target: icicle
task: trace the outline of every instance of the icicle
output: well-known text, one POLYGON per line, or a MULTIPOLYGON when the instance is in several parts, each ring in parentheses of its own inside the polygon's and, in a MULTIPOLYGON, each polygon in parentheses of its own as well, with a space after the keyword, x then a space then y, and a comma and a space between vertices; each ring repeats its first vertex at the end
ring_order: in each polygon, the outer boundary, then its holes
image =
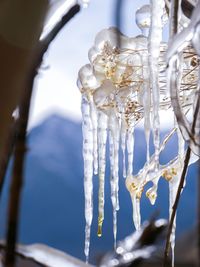
MULTIPOLYGON (((109 129, 109 149, 110 165, 110 174, 111 178, 113 174, 114 162, 114 149, 113 140, 113 136, 111 132, 110 127, 109 129)), ((112 187, 111 189, 111 194, 112 192, 112 187)), ((108 124, 108 128, 109 126, 108 124)))
POLYGON ((92 124, 90 116, 90 106, 86 97, 83 94, 82 99, 82 111, 83 121, 82 125, 83 137, 83 148, 84 170, 84 183, 85 205, 85 218, 86 222, 85 233, 85 251, 86 261, 88 262, 89 255, 90 241, 90 232, 93 214, 93 183, 92 179, 93 175, 93 131, 92 124))
POLYGON ((115 114, 111 114, 109 118, 109 128, 111 132, 113 140, 113 170, 112 168, 113 173, 113 177, 115 185, 115 191, 116 205, 115 209, 118 210, 119 210, 119 203, 118 196, 119 184, 118 186, 119 178, 119 173, 118 175, 119 169, 119 146, 120 130, 119 123, 118 119, 115 114))
POLYGON ((140 183, 141 180, 139 176, 128 176, 126 180, 126 186, 130 194, 132 202, 133 214, 133 221, 135 228, 138 231, 140 229, 141 223, 140 206, 140 199, 142 194, 143 188, 140 183))
POLYGON ((152 98, 153 112, 153 135, 155 150, 155 156, 156 168, 158 168, 159 156, 160 131, 159 107, 160 96, 158 78, 159 70, 159 66, 158 61, 160 53, 160 44, 162 40, 162 19, 165 3, 163 0, 151 0, 151 26, 149 36, 149 58, 150 74, 152 90, 152 94, 153 100, 152 98))
POLYGON ((138 198, 137 197, 135 193, 131 198, 132 198, 133 212, 133 221, 137 232, 138 230, 139 232, 141 225, 141 221, 140 206, 140 199, 138 198))
POLYGON ((143 86, 143 98, 144 116, 144 128, 146 143, 146 156, 147 162, 149 162, 150 156, 150 150, 149 146, 150 138, 150 120, 151 102, 151 94, 149 80, 149 74, 148 67, 143 64, 147 61, 146 60, 147 55, 143 55, 142 57, 143 65, 144 65, 143 69, 143 75, 144 79, 143 86))
POLYGON ((146 195, 148 197, 151 204, 152 205, 154 205, 157 198, 157 191, 159 178, 160 174, 157 179, 155 178, 154 177, 153 186, 147 190, 146 195))
MULTIPOLYGON (((144 129, 147 148, 146 150, 147 152, 146 154, 147 162, 149 162, 150 154, 149 148, 150 130, 150 121, 151 101, 151 93, 149 81, 149 76, 148 57, 148 53, 147 49, 145 53, 145 49, 141 55, 142 65, 143 89, 142 98, 142 102, 144 110, 144 129)), ((150 5, 144 5, 139 9, 137 10, 135 15, 136 17, 136 21, 137 25, 141 30, 143 35, 147 37, 148 37, 150 25, 151 23, 151 12, 150 5)))
MULTIPOLYGON (((104 188, 106 141, 106 129, 108 125, 109 132, 110 170, 111 198, 113 209, 113 233, 116 247, 117 227, 117 210, 119 209, 118 190, 119 141, 121 137, 121 145, 123 156, 123 175, 126 179, 126 185, 131 196, 133 208, 133 219, 136 229, 140 229, 140 199, 145 185, 149 182, 153 182, 153 186, 145 193, 152 205, 156 202, 158 181, 162 175, 169 183, 170 216, 183 164, 184 153, 184 143, 178 130, 179 147, 177 156, 164 165, 159 164, 159 155, 164 149, 168 141, 174 133, 175 129, 170 132, 160 145, 160 127, 159 110, 167 110, 173 107, 182 134, 185 140, 190 142, 193 152, 190 164, 197 160, 194 154, 199 145, 198 135, 199 130, 196 125, 194 138, 191 138, 191 126, 185 115, 185 107, 190 110, 199 91, 198 82, 199 61, 194 49, 185 46, 175 38, 176 45, 171 44, 173 53, 168 52, 165 58, 166 44, 161 43, 162 34, 164 7, 164 0, 151 0, 151 22, 149 15, 150 6, 144 6, 136 12, 136 20, 143 33, 135 38, 129 38, 120 33, 116 28, 105 29, 97 35, 94 45, 89 53, 90 64, 85 65, 79 72, 78 86, 83 96, 82 106, 83 118, 83 142, 85 206, 86 229, 85 252, 87 259, 89 254, 90 230, 92 219, 92 173, 99 173, 99 204, 98 235, 101 235, 104 216, 104 188), (144 127, 147 149, 146 162, 141 170, 133 177, 134 140, 134 131, 135 123, 140 121, 144 118, 144 127), (152 129, 155 152, 150 157, 149 146, 149 138, 152 129), (166 82, 171 89, 170 93, 171 99, 166 89, 166 82), (179 60, 179 53, 183 47, 182 61, 179 60), (182 67, 182 72, 177 73, 179 63, 182 67), (148 28, 151 23, 149 37, 147 39, 148 28), (166 64, 168 67, 167 77, 165 76, 166 64), (117 45, 120 37, 120 47, 117 45), (98 112, 98 125, 96 112, 98 112), (164 61, 167 56, 168 62, 164 61), (192 84, 188 88, 187 84, 192 84)), ((174 249, 175 239, 175 224, 174 224, 171 238, 172 254, 174 249)), ((195 28, 198 23, 193 21, 195 28)), ((195 45, 198 35, 196 39, 192 41, 195 45)))
POLYGON ((109 135, 110 155, 111 176, 110 184, 111 182, 111 199, 113 207, 113 227, 114 243, 116 247, 117 226, 117 210, 119 210, 119 201, 118 196, 119 184, 118 186, 119 180, 119 176, 118 172, 119 166, 118 168, 119 148, 120 128, 118 119, 115 114, 111 112, 109 119, 108 125, 109 129, 109 135))
POLYGON ((97 113, 96 109, 92 100, 91 99, 90 106, 90 114, 93 130, 93 151, 94 167, 94 174, 96 175, 98 172, 98 152, 97 135, 97 113))
POLYGON ((98 114, 98 142, 99 162, 99 187, 98 206, 98 213, 99 211, 98 220, 98 232, 97 234, 100 238, 102 234, 102 226, 104 218, 104 183, 105 177, 106 157, 106 150, 107 130, 107 114, 106 116, 103 112, 99 111, 98 114))
POLYGON ((134 127, 130 127, 128 130, 127 135, 127 145, 128 161, 128 165, 127 176, 128 176, 132 175, 133 171, 133 164, 134 148, 134 127))
POLYGON ((117 212, 115 207, 116 207, 115 189, 115 185, 113 176, 114 162, 114 146, 113 142, 114 142, 112 133, 109 127, 109 146, 110 164, 110 178, 111 196, 111 200, 113 208, 113 230, 114 244, 114 248, 116 248, 116 243, 117 229, 116 224, 117 226, 117 212))
POLYGON ((126 124, 122 122, 121 127, 121 147, 123 155, 123 177, 126 178, 126 143, 127 133, 127 129, 125 125, 126 124))
MULTIPOLYGON (((134 148, 134 127, 130 127, 127 132, 127 144, 128 162, 128 167, 126 184, 128 184, 130 179, 132 179, 133 170, 133 166, 134 148)), ((132 203, 133 207, 133 220, 136 230, 139 230, 140 228, 140 224, 141 220, 140 215, 140 201, 137 197, 135 190, 137 188, 135 184, 133 183, 130 184, 132 185, 128 185, 127 188, 130 188, 131 186, 131 190, 133 189, 133 192, 129 194, 131 194, 132 203), (132 188, 134 187, 134 189, 132 188)))
POLYGON ((147 162, 149 162, 150 156, 150 144, 149 146, 150 140, 150 111, 149 113, 145 112, 144 121, 144 129, 145 133, 146 145, 146 158, 147 162))
POLYGON ((115 209, 113 209, 113 230, 114 244, 114 250, 116 250, 117 238, 117 210, 115 209))
POLYGON ((119 187, 119 125, 115 125, 117 126, 116 129, 117 132, 115 137, 114 138, 114 171, 113 169, 114 173, 115 184, 116 190, 116 210, 119 210, 119 199, 118 195, 119 187))
MULTIPOLYGON (((172 210, 172 209, 176 195, 177 189, 177 187, 174 187, 174 183, 170 182, 169 183, 169 218, 171 218, 172 210)), ((170 239, 170 243, 172 255, 172 267, 174 267, 174 256, 175 240, 175 235, 176 219, 176 214, 174 220, 174 221, 171 233, 170 239)))

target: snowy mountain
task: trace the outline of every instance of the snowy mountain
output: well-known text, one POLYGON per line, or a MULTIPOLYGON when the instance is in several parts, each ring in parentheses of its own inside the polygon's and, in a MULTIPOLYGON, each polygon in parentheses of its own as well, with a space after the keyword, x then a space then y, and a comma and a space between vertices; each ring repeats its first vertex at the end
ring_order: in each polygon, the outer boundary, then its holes
MULTIPOLYGON (((29 135, 29 150, 27 155, 25 173, 25 180, 23 192, 20 224, 19 241, 23 243, 43 243, 62 250, 76 257, 83 259, 84 255, 83 251, 84 247, 84 206, 83 183, 82 138, 81 124, 79 124, 58 116, 51 116, 40 125, 32 130, 29 135)), ((112 210, 110 198, 109 172, 107 169, 106 184, 106 188, 105 219, 103 229, 103 237, 99 239, 96 235, 97 229, 97 195, 98 179, 94 176, 94 218, 92 228, 91 253, 92 260, 103 252, 112 249, 113 245, 112 224, 112 210)), ((178 234, 195 225, 196 205, 196 170, 193 166, 189 171, 187 181, 187 185, 182 196, 180 207, 178 211, 178 234)), ((129 234, 134 231, 132 220, 132 209, 130 197, 125 187, 124 180, 121 174, 120 183, 120 210, 118 216, 118 239, 122 239, 129 234)), ((159 185, 159 196, 157 201, 155 207, 151 206, 145 196, 142 200, 142 216, 143 220, 150 218, 156 211, 160 212, 159 217, 167 217, 168 213, 168 187, 163 178, 159 185)), ((137 130, 136 135, 135 170, 139 170, 143 165, 145 158, 145 144, 142 131, 137 130)), ((5 224, 6 204, 8 193, 8 186, 9 178, 7 180, 1 201, 0 216, 1 237, 4 237, 5 229, 5 224)), ((171 140, 167 149, 167 153, 162 155, 162 161, 167 161, 174 150, 176 140, 171 140)))

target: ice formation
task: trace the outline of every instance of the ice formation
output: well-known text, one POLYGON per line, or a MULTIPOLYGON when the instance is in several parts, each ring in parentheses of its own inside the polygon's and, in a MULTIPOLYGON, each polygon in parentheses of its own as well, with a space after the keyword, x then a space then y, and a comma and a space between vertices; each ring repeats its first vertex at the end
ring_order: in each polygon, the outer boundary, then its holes
MULTIPOLYGON (((106 158, 106 144, 109 143, 111 199, 113 208, 113 234, 116 245, 117 225, 117 212, 119 208, 118 190, 119 172, 119 150, 121 146, 123 157, 123 174, 127 188, 131 196, 133 208, 133 219, 135 227, 139 231, 141 222, 140 209, 140 201, 145 185, 150 182, 154 185, 145 192, 147 197, 153 206, 157 197, 158 180, 162 177, 169 182, 169 216, 171 216, 172 209, 184 162, 185 152, 185 141, 191 146, 193 153, 190 163, 194 162, 198 158, 197 154, 199 130, 199 122, 194 125, 194 136, 190 143, 187 137, 192 135, 191 124, 186 116, 196 110, 195 106, 199 105, 199 89, 198 85, 199 77, 199 52, 195 45, 199 38, 199 32, 195 31, 194 15, 189 25, 190 31, 186 34, 191 35, 186 41, 180 37, 181 31, 170 43, 168 49, 168 44, 162 41, 162 34, 163 26, 166 22, 166 12, 163 0, 156 1, 152 0, 150 5, 145 5, 136 12, 136 21, 143 34, 131 38, 124 35, 115 28, 105 29, 98 33, 95 39, 94 45, 89 51, 89 63, 81 68, 78 75, 78 86, 82 94, 83 137, 84 178, 86 227, 85 234, 85 253, 88 260, 89 253, 90 233, 93 211, 93 186, 92 181, 94 173, 99 175, 99 199, 98 236, 101 236, 104 217, 104 189, 106 158), (136 175, 133 171, 134 149, 134 129, 139 121, 144 121, 144 129, 147 147, 146 162, 143 167, 136 175), (172 109, 172 105, 175 110, 175 120, 174 127, 164 139, 160 142, 160 124, 159 111, 172 109), (169 139, 176 131, 178 138, 178 147, 177 156, 164 165, 160 164, 159 157, 169 139), (150 131, 153 135, 155 152, 150 156, 149 145, 150 131), (175 60, 176 64, 176 72, 173 68, 175 60)), ((175 244, 175 222, 171 237, 172 252, 175 244)), ((196 115, 200 115, 198 109, 196 115)), ((197 8, 199 11, 199 3, 197 8)))

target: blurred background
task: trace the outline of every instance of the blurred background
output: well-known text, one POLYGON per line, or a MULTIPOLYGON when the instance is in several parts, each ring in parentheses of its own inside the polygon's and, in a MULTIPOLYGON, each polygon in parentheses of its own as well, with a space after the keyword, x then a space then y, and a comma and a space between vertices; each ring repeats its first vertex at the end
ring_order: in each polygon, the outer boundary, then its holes
MULTIPOLYGON (((80 107, 81 95, 76 86, 77 74, 80 67, 88 62, 87 54, 94 41, 95 35, 101 30, 115 25, 115 0, 100 1, 96 0, 91 0, 89 7, 83 10, 72 20, 66 26, 52 44, 45 57, 43 65, 35 82, 34 94, 31 109, 28 138, 28 151, 26 159, 25 180, 23 191, 20 219, 19 242, 27 244, 39 242, 62 250, 76 257, 84 260, 84 232, 85 228, 84 211, 83 173, 81 115, 80 107)), ((187 181, 178 210, 177 221, 177 237, 182 246, 181 251, 187 248, 187 253, 194 253, 195 242, 189 244, 186 240, 194 240, 197 214, 197 166, 191 166, 188 172, 187 181)), ((102 238, 97 238, 97 204, 98 178, 94 175, 94 216, 92 228, 90 259, 92 263, 97 263, 99 258, 105 253, 113 250, 112 217, 112 207, 110 197, 109 172, 109 164, 107 160, 107 170, 105 192, 105 219, 103 227, 103 234, 102 238)), ((118 232, 117 239, 121 240, 135 231, 132 220, 132 206, 128 191, 126 189, 121 167, 120 172, 120 209, 118 213, 118 232)), ((148 220, 157 213, 159 218, 168 218, 168 184, 163 178, 159 184, 158 198, 154 207, 147 200, 144 196, 141 202, 142 221, 148 220)), ((122 11, 122 32, 127 35, 134 36, 141 33, 135 23, 135 11, 144 4, 148 4, 148 1, 131 1, 125 0, 122 11)), ((135 135, 136 140, 134 169, 135 173, 142 167, 145 161, 146 150, 143 130, 138 126, 135 135)), ((0 232, 1 238, 5 238, 7 200, 10 178, 11 160, 2 197, 2 204, 0 208, 0 232)), ((161 159, 163 163, 169 161, 175 154, 175 147, 177 147, 177 141, 174 137, 168 144, 166 149, 162 154, 161 159)), ((166 115, 162 116, 163 136, 167 133, 169 125, 166 115)))

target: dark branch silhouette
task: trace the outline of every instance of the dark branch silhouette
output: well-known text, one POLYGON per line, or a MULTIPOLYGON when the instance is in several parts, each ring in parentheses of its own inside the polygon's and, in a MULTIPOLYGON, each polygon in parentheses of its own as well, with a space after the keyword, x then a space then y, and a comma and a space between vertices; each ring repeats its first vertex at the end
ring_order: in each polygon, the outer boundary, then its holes
POLYGON ((15 120, 12 124, 8 134, 4 149, 1 160, 0 165, 0 199, 1 197, 2 191, 6 175, 6 173, 8 166, 11 155, 13 151, 14 146, 16 139, 16 122, 15 120))
POLYGON ((15 260, 15 246, 17 238, 18 218, 19 211, 20 205, 20 199, 21 191, 23 183, 23 177, 24 159, 26 151, 26 131, 28 122, 30 105, 34 81, 37 74, 39 68, 42 62, 43 57, 48 48, 50 44, 56 36, 65 25, 73 16, 79 12, 80 6, 77 4, 71 8, 67 14, 62 17, 62 18, 43 41, 38 43, 38 47, 36 51, 35 60, 30 71, 30 74, 27 80, 27 84, 23 94, 21 103, 19 107, 19 118, 16 127, 16 131, 17 135, 15 147, 14 152, 14 157, 13 176, 11 184, 9 204, 7 237, 6 236, 7 242, 5 260, 5 266, 10 267, 14 266, 15 260))

